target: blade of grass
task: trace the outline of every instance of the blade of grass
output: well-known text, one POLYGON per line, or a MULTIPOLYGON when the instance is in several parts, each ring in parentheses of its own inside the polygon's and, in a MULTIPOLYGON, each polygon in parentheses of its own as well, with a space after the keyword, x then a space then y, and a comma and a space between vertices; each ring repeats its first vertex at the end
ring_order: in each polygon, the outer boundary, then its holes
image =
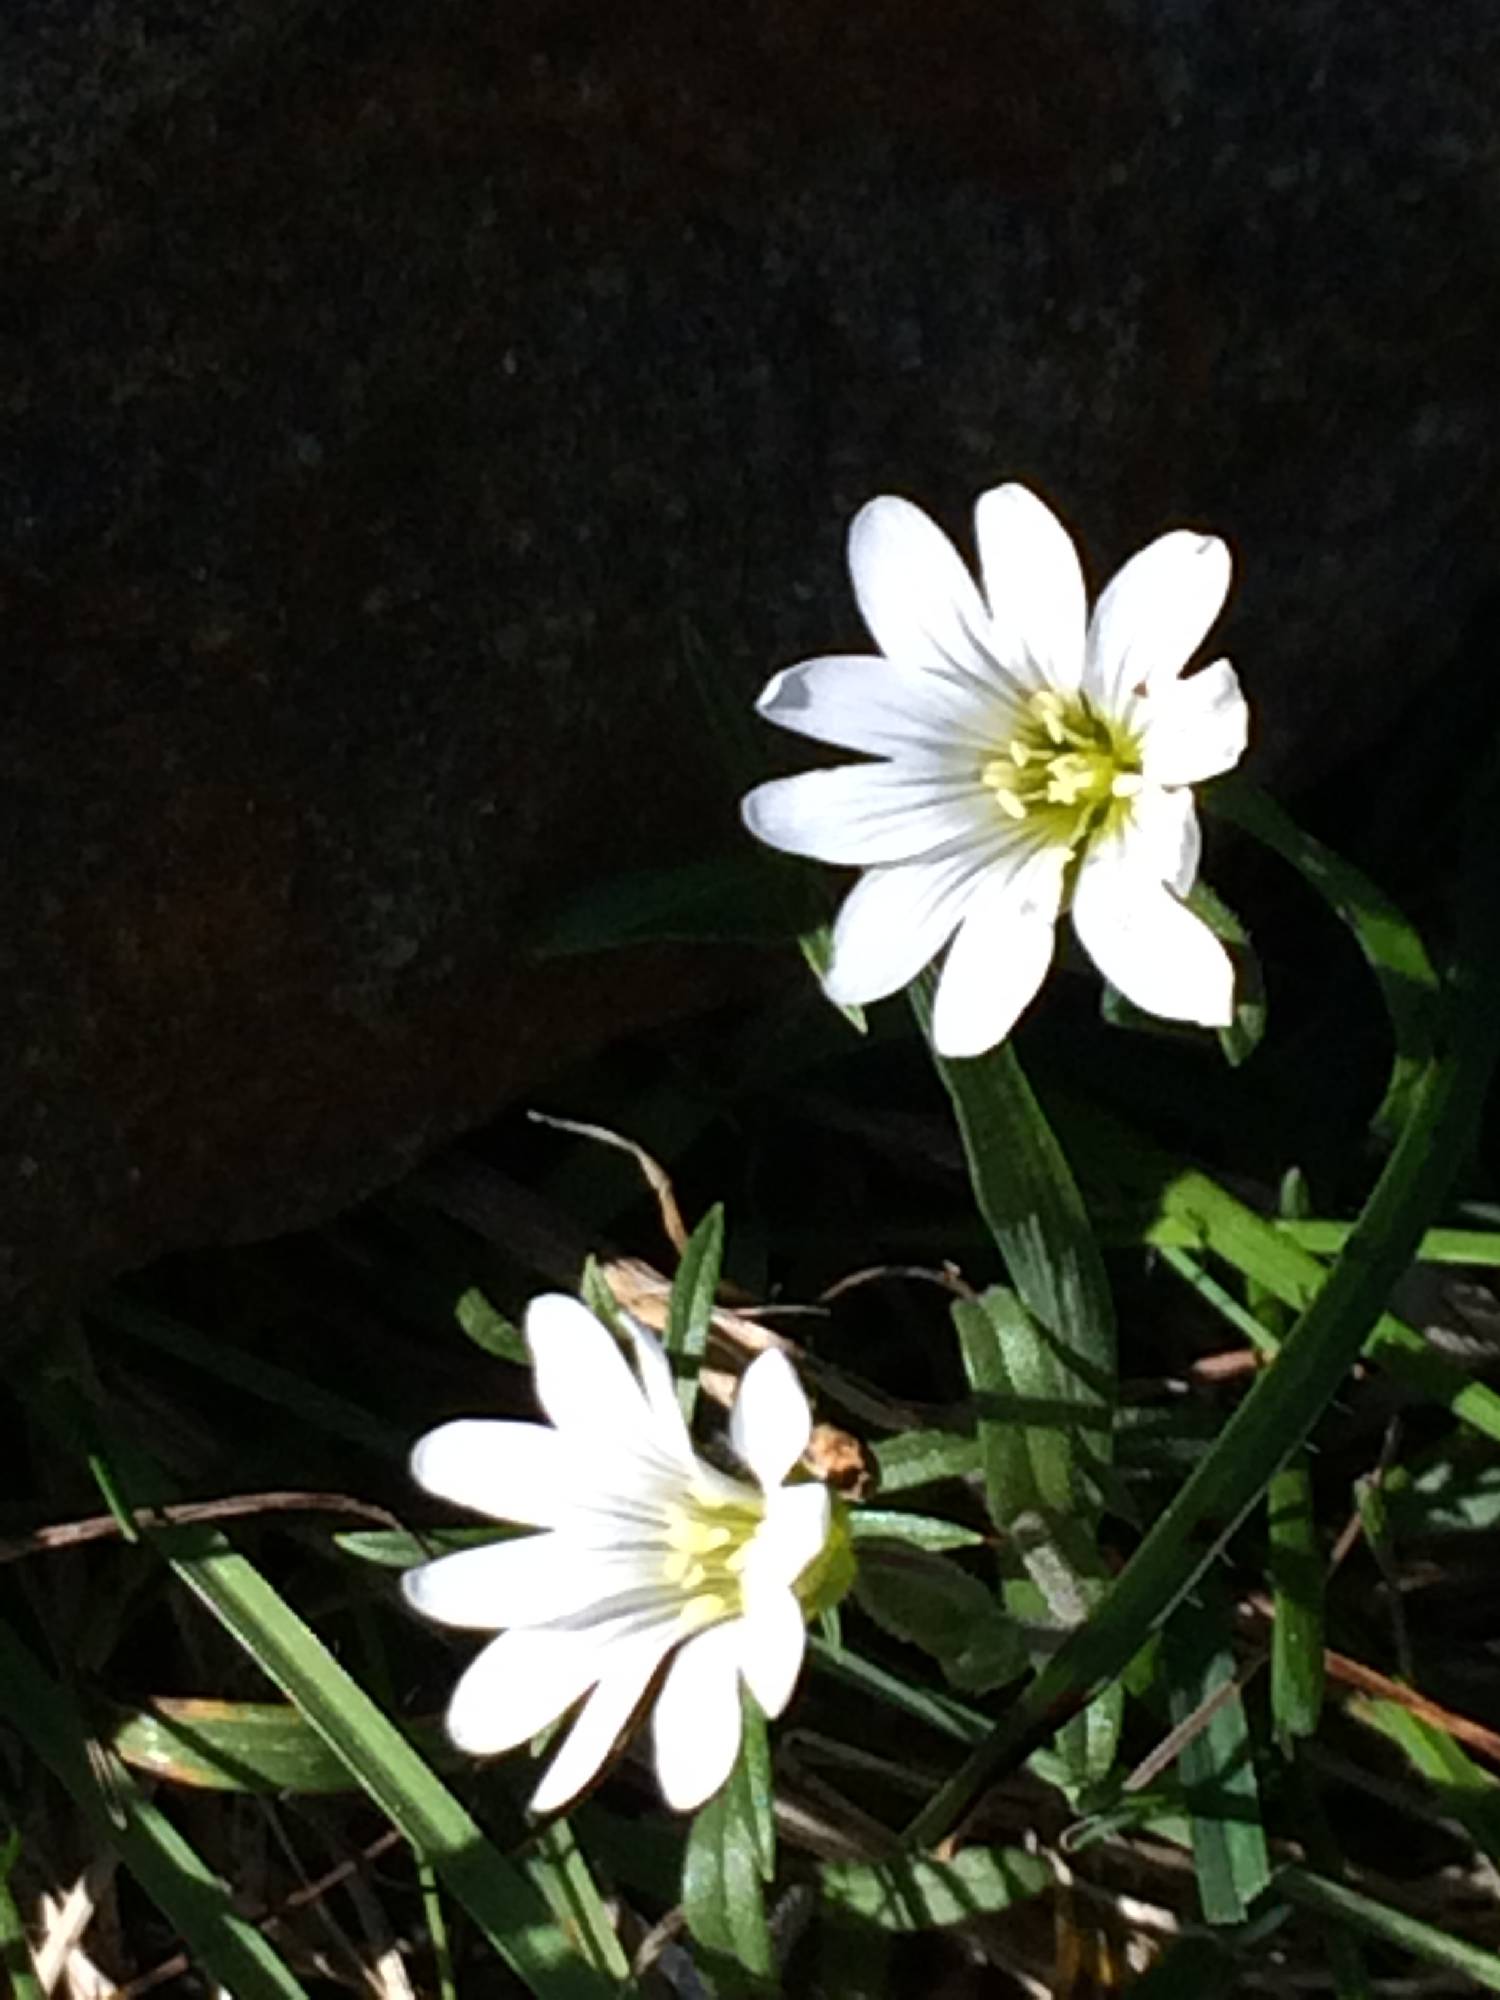
POLYGON ((1466 1157, 1493 1070, 1500 1020, 1493 998, 1500 975, 1500 928, 1493 924, 1490 844, 1476 853, 1464 901, 1463 955, 1454 973, 1452 1042, 1428 1067, 1413 1100, 1411 1115, 1369 1198, 1349 1243, 1291 1330, 1273 1366, 1259 1377, 1210 1450, 1151 1528, 1099 1611, 1068 1639, 1018 1700, 1005 1720, 915 1819, 906 1837, 917 1845, 947 1833, 992 1776, 1046 1735, 1097 1686, 1122 1670, 1146 1638, 1184 1596, 1296 1447, 1305 1440, 1366 1344, 1371 1326, 1466 1157))
POLYGON ((1205 1591, 1203 1603, 1186 1606, 1166 1625, 1162 1657, 1173 1724, 1179 1727, 1212 1703, 1209 1719, 1186 1740, 1178 1760, 1190 1822, 1192 1847, 1203 1918, 1215 1926, 1241 1924, 1270 1878, 1270 1862, 1261 1819, 1251 1740, 1221 1591, 1205 1591))
POLYGON ((1291 1756, 1295 1741, 1316 1735, 1324 1696, 1324 1558, 1319 1547, 1308 1453, 1300 1449, 1271 1479, 1267 1497, 1268 1569, 1274 1612, 1271 1647, 1270 1683, 1273 1726, 1284 1756, 1291 1756))
MULTIPOLYGON (((1067 1401, 1098 1413, 1087 1434, 1093 1485, 1089 1511, 1098 1513, 1108 1461, 1118 1371, 1113 1301, 1100 1252, 1068 1161, 1033 1094, 1010 1041, 980 1058, 952 1061, 933 1052, 933 1062, 953 1104, 977 1206, 998 1247, 1016 1292, 1047 1336, 1066 1381, 1067 1401)), ((930 1044, 933 983, 928 973, 909 989, 917 1018, 930 1044)))
MULTIPOLYGON (((1298 1243, 1297 1231, 1311 1225, 1278 1223, 1261 1216, 1199 1168, 1182 1168, 1172 1157, 1112 1117, 1074 1102, 1058 1108, 1059 1122, 1102 1172, 1114 1175, 1124 1185, 1150 1190, 1156 1219, 1142 1229, 1138 1241, 1211 1252, 1293 1309, 1306 1311, 1328 1278, 1329 1268, 1298 1243)), ((1433 1349, 1418 1331, 1384 1310, 1376 1314, 1362 1352, 1409 1391, 1442 1404, 1462 1421, 1489 1438, 1500 1441, 1500 1394, 1433 1349)), ((1354 1224, 1342 1237, 1341 1256, 1349 1250, 1360 1224, 1354 1224)), ((1194 1278, 1195 1287, 1222 1311, 1222 1302, 1194 1278)), ((1249 1336, 1236 1312, 1227 1316, 1249 1336)), ((1414 1260, 1415 1244, 1402 1267, 1414 1260)))
POLYGON ((611 1990, 602 1968, 580 1958, 535 1891, 484 1835, 477 1824, 401 1733, 252 1564, 217 1534, 175 1529, 154 1537, 174 1572, 212 1612, 268 1677, 290 1698, 421 1856, 425 1857, 500 1955, 541 2000, 595 2000, 611 1990))
POLYGON ((22 1918, 11 1887, 10 1877, 21 1850, 20 1834, 12 1829, 0 1854, 0 1971, 7 1983, 10 2000, 48 2000, 38 1976, 22 1918))
POLYGON ((1208 808, 1248 833, 1290 863, 1345 923, 1378 982, 1391 1024, 1397 1052, 1386 1092, 1372 1122, 1374 1131, 1390 1138, 1400 1129, 1435 1047, 1441 983, 1420 935, 1393 902, 1355 867, 1303 830, 1265 794, 1242 779, 1228 779, 1204 794, 1208 808))
POLYGON ((684 1417, 691 1426, 697 1401, 699 1373, 715 1309, 724 1245, 724 1212, 721 1204, 713 1205, 692 1232, 682 1250, 669 1301, 664 1343, 672 1361, 678 1396, 684 1417))
POLYGON ((1273 1879, 1274 1891, 1299 1907, 1343 1923, 1352 1930, 1394 1946, 1423 1961, 1469 1978, 1486 1991, 1500 1992, 1500 1957, 1363 1893, 1294 1866, 1281 1868, 1273 1879))
POLYGON ((1474 1761, 1444 1730, 1393 1701, 1357 1700, 1349 1704, 1348 1713, 1394 1742, 1436 1793, 1444 1811, 1463 1825, 1491 1862, 1500 1865, 1500 1781, 1474 1761))
POLYGON ((100 1841, 116 1850, 131 1874, 184 1941, 193 1958, 214 1981, 241 2000, 308 2000, 305 1991, 258 1930, 235 1912, 229 1891, 118 1762, 112 1764, 108 1797, 88 1754, 89 1730, 62 1691, 8 1626, 0 1623, 0 1709, 35 1756, 48 1767, 85 1814, 100 1841))

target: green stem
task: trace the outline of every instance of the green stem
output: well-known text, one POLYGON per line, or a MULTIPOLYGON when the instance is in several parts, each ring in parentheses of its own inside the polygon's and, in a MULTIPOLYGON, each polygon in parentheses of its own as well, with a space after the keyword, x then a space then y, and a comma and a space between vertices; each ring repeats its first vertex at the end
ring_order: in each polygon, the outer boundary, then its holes
POLYGON ((1292 1452, 1304 1441, 1363 1349, 1370 1330, 1465 1158, 1494 1063, 1500 1016, 1486 978, 1496 951, 1488 910, 1474 910, 1470 961, 1455 982, 1457 1034, 1452 1051, 1426 1066, 1407 1123, 1341 1256, 1283 1344, 1280 1354, 1227 1423, 1219 1439, 1148 1533, 1098 1613, 1072 1634, 991 1735, 938 1792, 906 1832, 911 1845, 926 1845, 946 1835, 993 1776, 1047 1735, 1102 1682, 1123 1670, 1140 1645, 1180 1602, 1292 1452))

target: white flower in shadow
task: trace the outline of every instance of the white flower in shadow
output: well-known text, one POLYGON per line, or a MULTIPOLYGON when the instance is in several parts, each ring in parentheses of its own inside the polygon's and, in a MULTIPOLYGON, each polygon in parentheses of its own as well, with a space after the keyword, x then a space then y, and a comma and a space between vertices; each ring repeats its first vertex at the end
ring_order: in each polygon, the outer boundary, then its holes
POLYGON ((1155 1015, 1213 1026, 1232 1020, 1234 971, 1221 943, 1182 902, 1196 875, 1201 841, 1190 786, 1232 768, 1245 750, 1248 714, 1235 672, 1224 659, 1181 677, 1222 607, 1232 574, 1229 551, 1220 539, 1180 529, 1162 536, 1125 563, 1088 615, 1082 570, 1071 537, 1045 504, 1025 487, 1009 483, 981 496, 974 519, 983 593, 939 528, 913 504, 890 495, 870 502, 851 524, 848 559, 857 600, 880 654, 815 658, 775 675, 760 696, 759 712, 785 729, 882 760, 772 780, 743 800, 744 821, 758 838, 787 852, 865 870, 838 914, 825 990, 841 1004, 867 1003, 898 991, 948 945, 934 1005, 933 1042, 947 1056, 977 1055, 1004 1040, 1047 973, 1063 908, 1100 971, 1132 1002, 1155 1015))
POLYGON ((805 1655, 805 1614, 796 1587, 829 1544, 832 1520, 829 1491, 816 1480, 787 1483, 811 1436, 810 1409, 789 1361, 775 1349, 756 1357, 742 1379, 730 1421, 730 1442, 756 1483, 729 1477, 697 1457, 679 1406, 667 1357, 648 1331, 632 1325, 635 1372, 612 1336, 578 1300, 554 1293, 534 1300, 525 1319, 537 1395, 551 1425, 478 1419, 450 1422, 418 1442, 413 1474, 427 1491, 483 1514, 540 1531, 447 1555, 408 1573, 403 1586, 413 1608, 446 1626, 501 1632, 463 1672, 448 1708, 448 1730, 458 1747, 481 1756, 515 1748, 588 1697, 531 1801, 539 1814, 559 1810, 594 1779, 666 1664, 654 1710, 655 1763, 663 1795, 678 1810, 693 1809, 724 1784, 741 1743, 741 1681, 769 1717, 782 1713, 805 1655))

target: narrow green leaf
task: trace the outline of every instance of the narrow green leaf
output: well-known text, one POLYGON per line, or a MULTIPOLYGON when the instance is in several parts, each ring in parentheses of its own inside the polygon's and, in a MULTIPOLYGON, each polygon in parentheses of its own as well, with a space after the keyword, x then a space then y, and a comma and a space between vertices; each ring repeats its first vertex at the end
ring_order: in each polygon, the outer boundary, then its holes
POLYGON ((1455 1019, 1441 1055, 1429 1065, 1410 1115, 1343 1253, 1284 1341, 1275 1363, 1258 1378, 1209 1452, 1155 1522, 1097 1613, 1062 1645, 988 1740, 938 1793, 907 1831, 913 1845, 940 1839, 991 1777, 1045 1734, 1091 1690, 1121 1671, 1153 1629, 1179 1603, 1291 1453, 1305 1440, 1367 1342, 1387 1296, 1441 1204, 1468 1149, 1493 1069, 1500 1017, 1492 996, 1500 982, 1500 927, 1493 925, 1492 842, 1477 848, 1464 902, 1464 958, 1454 975, 1455 1019))
POLYGON ((699 1373, 716 1305, 724 1242, 724 1210, 716 1203, 703 1217, 684 1245, 672 1286, 664 1341, 676 1376, 677 1393, 685 1419, 691 1424, 696 1406, 699 1373))
POLYGON ((156 1538, 176 1574, 206 1604, 273 1682, 290 1698, 349 1769, 354 1778, 426 1859, 504 1959, 541 2000, 590 2000, 606 1991, 600 1973, 578 1957, 529 1884, 484 1836, 477 1824, 401 1733, 256 1569, 219 1535, 197 1530, 175 1530, 156 1538))
MULTIPOLYGON (((989 1510, 1032 1589, 1040 1596, 1047 1622, 1064 1631, 1082 1623, 1103 1595, 1108 1579, 1082 1500, 1090 1485, 1089 1467, 1100 1459, 1093 1435, 1108 1416, 1095 1401, 1079 1402, 1073 1372, 1051 1339, 1012 1291, 994 1286, 977 1301, 957 1300, 952 1308, 976 1415, 976 1427, 989 1510)), ((1122 1694, 1111 1690, 1062 1732, 1059 1745, 1079 1784, 1100 1780, 1112 1766, 1123 1709, 1122 1694)), ((1016 1617, 1026 1616, 1030 1597, 1012 1578, 1006 1582, 1006 1604, 1016 1617)))
POLYGON ((966 1747, 983 1741, 991 1726, 988 1718, 949 1695, 920 1686, 846 1648, 832 1646, 816 1635, 809 1638, 809 1654, 817 1672, 842 1686, 866 1696, 966 1747))
POLYGON ((44 1988, 37 1977, 24 1923, 11 1886, 10 1877, 21 1852, 21 1837, 13 1829, 6 1838, 0 1857, 0 1974, 7 1983, 9 2000, 46 2000, 44 1988))
POLYGON ((1442 1811, 1462 1824, 1491 1862, 1500 1865, 1500 1780, 1475 1762, 1444 1730, 1396 1702, 1387 1700, 1358 1700, 1349 1704, 1348 1713, 1396 1744, 1437 1795, 1442 1811))
POLYGON ((975 1578, 946 1558, 909 1548, 871 1544, 861 1551, 855 1590, 856 1602, 884 1631, 935 1656, 952 1684, 966 1692, 981 1693, 1017 1678, 1027 1667, 1027 1652, 1022 1632, 991 1592, 975 1578))
MULTIPOLYGON (((798 942, 804 961, 822 987, 832 962, 832 926, 826 922, 818 922, 799 932, 798 942)), ((868 1023, 865 1009, 862 1005, 835 1001, 831 1003, 858 1034, 868 1034, 868 1023)))
MULTIPOLYGON (((1309 1307, 1328 1277, 1327 1266, 1303 1247, 1300 1237, 1313 1225, 1271 1221, 1255 1212, 1199 1168, 1184 1168, 1148 1140, 1097 1110, 1073 1103, 1066 1120, 1077 1142, 1093 1147, 1098 1163, 1119 1176, 1121 1184, 1150 1190, 1156 1218, 1141 1231, 1141 1241, 1211 1252, 1300 1312, 1309 1307)), ((1361 1352, 1411 1393, 1443 1404, 1456 1417, 1484 1435, 1500 1442, 1500 1394, 1430 1346, 1421 1333, 1387 1311, 1376 1313, 1361 1352)), ((1339 1238, 1341 1258, 1353 1239, 1357 1224, 1338 1230, 1322 1225, 1339 1238)))
POLYGON ((1274 1727, 1284 1755, 1290 1756, 1295 1741, 1316 1735, 1324 1697, 1324 1555, 1319 1545, 1308 1455, 1305 1449, 1299 1451, 1273 1476, 1267 1492, 1268 1574, 1272 1592, 1274 1620, 1271 1653, 1271 1705, 1274 1727))
POLYGON ((484 1526, 463 1526, 423 1529, 420 1534, 405 1529, 344 1531, 334 1535, 331 1540, 343 1553, 376 1567, 402 1571, 446 1553, 508 1539, 526 1531, 518 1527, 497 1523, 484 1526))
POLYGON ((1033 1512, 1060 1521, 1078 1513, 1087 1483, 1086 1465, 1099 1454, 1099 1434, 1108 1428, 1108 1412, 1094 1396, 1081 1394, 1070 1362, 1012 1291, 997 1285, 977 1300, 956 1300, 951 1308, 976 1414, 976 1432, 990 1515, 1001 1533, 1010 1533, 1019 1517, 1033 1512))
POLYGON ((469 1339, 486 1353, 499 1359, 529 1368, 531 1357, 523 1335, 492 1303, 479 1287, 469 1287, 455 1301, 454 1316, 460 1328, 469 1339))
POLYGON ((33 1754, 53 1773, 86 1815, 100 1844, 117 1851, 129 1871, 177 1932, 203 1970, 238 2000, 306 2000, 305 1991, 259 1931, 235 1913, 229 1891, 120 1764, 111 1762, 108 1792, 101 1786, 98 1761, 88 1756, 89 1730, 59 1687, 8 1627, 0 1624, 0 1710, 33 1754))
POLYGON ((682 1905, 688 1928, 715 1967, 720 1960, 745 1972, 752 1982, 769 1982, 775 1975, 775 1956, 764 1904, 764 1886, 774 1875, 774 1853, 771 1849, 768 1776, 769 1762, 764 1720, 745 1694, 746 1734, 729 1782, 697 1813, 687 1840, 682 1879, 682 1905))
MULTIPOLYGON (((1100 1422, 1087 1432, 1090 1471, 1097 1488, 1110 1456, 1111 1416, 1117 1397, 1117 1360, 1113 1305, 1103 1262, 1070 1167, 1027 1082, 1010 1041, 984 1056, 952 1061, 934 1053, 933 1061, 953 1103, 976 1202, 1005 1262, 1012 1285, 1052 1343, 1070 1405, 1096 1408, 1100 1422)), ((930 1040, 932 980, 927 974, 910 988, 916 1015, 930 1040)), ((1103 1495, 1091 1491, 1088 1506, 1096 1512, 1103 1495)))
POLYGON ((630 1978, 630 1966, 614 1925, 569 1822, 560 1818, 542 1829, 526 1867, 553 1912, 568 1911, 568 1933, 578 1940, 586 1958, 612 1978, 624 1982, 630 1978))
POLYGON ((913 1430, 881 1441, 874 1446, 881 1493, 895 1493, 951 1479, 965 1479, 978 1469, 979 1449, 976 1438, 935 1430, 913 1430))
POLYGON ((1163 1664, 1173 1725, 1179 1727, 1211 1710, 1187 1740, 1177 1760, 1191 1827, 1192 1846, 1203 1917, 1211 1925, 1233 1925, 1242 1922, 1271 1877, 1269 1858, 1261 1817, 1251 1741, 1220 1591, 1209 1590, 1203 1603, 1184 1606, 1164 1629, 1163 1664))
POLYGON ((987 1537, 977 1531, 934 1517, 892 1509, 857 1506, 849 1509, 845 1519, 854 1541, 898 1541, 935 1553, 985 1545, 987 1537))
POLYGON ((1500 1955, 1484 1950, 1361 1892, 1294 1866, 1278 1869, 1273 1882, 1275 1891, 1296 1905, 1321 1916, 1333 1918, 1355 1931, 1389 1944, 1425 1962, 1469 1978, 1485 1991, 1500 1992, 1500 1955))
POLYGON ((822 1897, 832 1910, 894 1932, 919 1932, 996 1914, 1046 1891, 1053 1879, 1051 1870, 1041 1857, 1016 1848, 969 1847, 949 1861, 907 1857, 882 1864, 823 1863, 818 1872, 822 1897))
POLYGON ((1289 862, 1345 923, 1378 982, 1394 1033, 1396 1056, 1386 1094, 1372 1122, 1375 1131, 1393 1138, 1409 1115, 1426 1066, 1435 1051, 1441 989, 1440 980, 1418 932, 1392 901, 1357 869, 1295 824, 1267 795, 1241 778, 1218 782, 1204 797, 1210 809, 1251 835, 1289 862))
MULTIPOLYGON (((124 1763, 167 1783, 197 1789, 258 1793, 331 1794, 358 1789, 347 1765, 291 1704, 236 1702, 197 1698, 160 1698, 148 1707, 122 1714, 110 1735, 110 1747, 124 1763)), ((436 1721, 411 1728, 412 1739, 430 1756, 454 1765, 459 1761, 436 1721)))

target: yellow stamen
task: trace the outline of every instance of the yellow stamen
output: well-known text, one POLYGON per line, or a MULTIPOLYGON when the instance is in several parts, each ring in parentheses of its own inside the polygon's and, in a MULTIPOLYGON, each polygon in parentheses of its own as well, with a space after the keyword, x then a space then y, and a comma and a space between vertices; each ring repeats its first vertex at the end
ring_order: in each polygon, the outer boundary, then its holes
POLYGON ((993 794, 997 806, 1012 822, 1029 822, 1040 843, 1074 850, 1097 835, 1118 827, 1131 811, 1130 803, 1141 790, 1140 743, 1134 734, 1096 711, 1085 696, 1046 689, 1034 693, 1025 704, 1016 733, 980 770, 981 783, 993 794))

